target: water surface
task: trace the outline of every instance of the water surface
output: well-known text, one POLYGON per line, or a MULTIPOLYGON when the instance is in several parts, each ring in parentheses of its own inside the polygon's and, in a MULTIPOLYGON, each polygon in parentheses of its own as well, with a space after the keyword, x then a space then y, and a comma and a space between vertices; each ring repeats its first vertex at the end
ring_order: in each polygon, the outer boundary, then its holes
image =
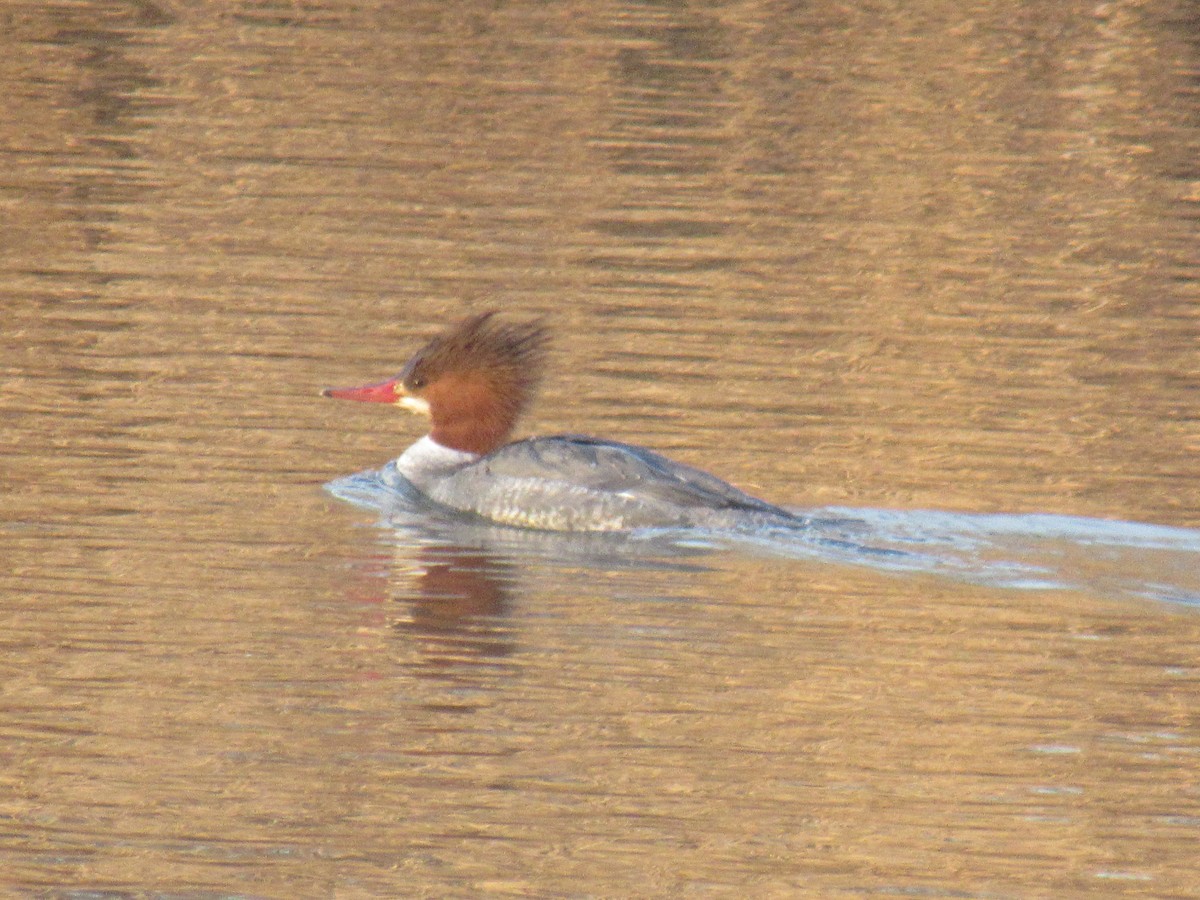
POLYGON ((1200 620, 1186 596, 1125 591, 1130 583, 1196 588, 1180 549, 1041 534, 1037 547, 1072 584, 1018 586, 740 547, 557 546, 513 534, 499 541, 389 528, 322 493, 321 484, 394 457, 420 427, 394 411, 321 401, 320 387, 387 376, 446 321, 488 306, 551 319, 558 351, 529 432, 581 431, 647 445, 788 507, 854 509, 891 538, 937 533, 954 552, 968 522, 1028 562, 1028 533, 995 536, 1002 523, 1098 529, 1200 529, 1195 14, 1185 2, 1020 4, 630 4, 258 3, 8 3, 2 15, 3 161, 3 516, 0 884, 14 894, 173 896, 781 896, 1196 897, 1200 827, 1200 620))

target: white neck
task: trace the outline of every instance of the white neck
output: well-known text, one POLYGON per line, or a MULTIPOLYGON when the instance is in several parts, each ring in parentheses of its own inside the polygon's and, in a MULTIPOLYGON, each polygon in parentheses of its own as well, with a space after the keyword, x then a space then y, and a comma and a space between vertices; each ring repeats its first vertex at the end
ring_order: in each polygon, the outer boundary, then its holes
POLYGON ((443 446, 427 435, 410 446, 394 462, 396 470, 411 482, 419 487, 436 477, 442 476, 478 460, 479 455, 443 446))

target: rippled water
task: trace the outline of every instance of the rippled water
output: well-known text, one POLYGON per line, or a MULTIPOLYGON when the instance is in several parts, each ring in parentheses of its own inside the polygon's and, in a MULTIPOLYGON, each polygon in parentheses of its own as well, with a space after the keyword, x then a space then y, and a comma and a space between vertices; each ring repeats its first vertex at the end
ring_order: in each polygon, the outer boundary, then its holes
POLYGON ((1185 2, 931 5, 391 4, 18 3, 1 10, 3 386, 0 747, 0 887, 18 896, 809 896, 1197 897, 1200 666, 1195 535, 1200 528, 1195 13, 1185 2), (860 520, 862 545, 920 552, 940 566, 880 567, 850 548, 574 539, 389 526, 324 494, 323 483, 383 462, 418 435, 419 423, 390 411, 321 401, 320 387, 386 376, 444 322, 485 306, 549 317, 559 335, 553 371, 526 425, 530 433, 585 432, 650 446, 779 504, 860 520))

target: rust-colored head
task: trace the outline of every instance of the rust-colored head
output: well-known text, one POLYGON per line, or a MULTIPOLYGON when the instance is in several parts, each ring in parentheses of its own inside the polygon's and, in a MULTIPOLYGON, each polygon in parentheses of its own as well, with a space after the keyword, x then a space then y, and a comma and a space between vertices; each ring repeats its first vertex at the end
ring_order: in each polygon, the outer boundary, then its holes
POLYGON ((471 317, 436 338, 415 354, 395 379, 358 388, 324 390, 324 396, 370 402, 391 403, 431 417, 431 438, 445 447, 483 455, 504 444, 536 390, 542 374, 550 334, 540 322, 508 323, 497 320, 494 310, 471 317))

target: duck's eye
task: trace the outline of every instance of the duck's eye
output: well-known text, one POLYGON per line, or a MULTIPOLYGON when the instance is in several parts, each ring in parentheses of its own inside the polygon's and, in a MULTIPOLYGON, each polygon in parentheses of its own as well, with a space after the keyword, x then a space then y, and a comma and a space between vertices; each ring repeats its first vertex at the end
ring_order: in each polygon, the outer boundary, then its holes
POLYGON ((411 379, 411 388, 418 390, 424 388, 427 382, 425 378, 421 376, 416 376, 411 379))

